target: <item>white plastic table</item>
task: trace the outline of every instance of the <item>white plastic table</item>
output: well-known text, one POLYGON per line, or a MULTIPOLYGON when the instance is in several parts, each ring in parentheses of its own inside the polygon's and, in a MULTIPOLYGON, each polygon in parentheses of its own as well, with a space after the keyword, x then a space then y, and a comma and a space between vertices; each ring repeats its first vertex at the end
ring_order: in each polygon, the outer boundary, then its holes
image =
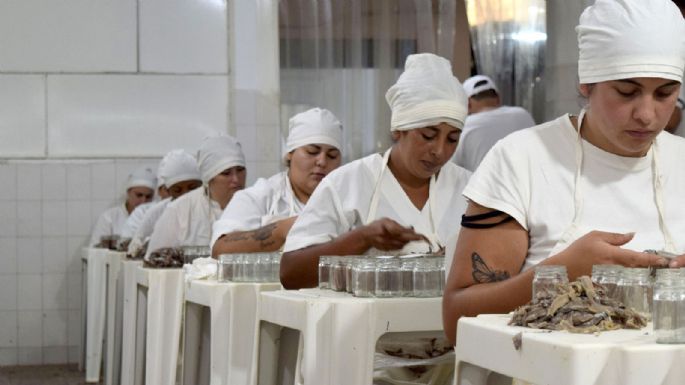
POLYGON ((457 335, 455 378, 456 384, 461 384, 460 375, 466 363, 536 384, 575 385, 645 385, 656 384, 672 385, 685 383, 685 345, 673 345, 657 344, 651 324, 640 330, 619 330, 587 335, 559 331, 549 332, 521 327, 507 326, 510 315, 482 315, 477 317, 464 317, 459 320, 457 335), (521 332, 521 350, 515 350, 512 338, 521 332))
POLYGON ((122 261, 126 260, 126 252, 109 251, 105 258, 105 265, 107 273, 107 287, 106 332, 105 339, 106 343, 105 362, 105 385, 114 385, 120 383, 119 375, 120 375, 122 331, 123 291, 121 268, 122 261))
POLYGON ((280 283, 219 283, 215 279, 190 281, 185 287, 185 333, 183 373, 184 384, 189 385, 212 384, 210 385, 256 384, 256 367, 258 332, 258 317, 260 292, 277 290, 281 288, 280 283), (203 313, 207 314, 209 310, 209 322, 203 322, 203 313), (209 347, 209 358, 204 354, 202 348, 209 347), (208 372, 202 371, 205 367, 209 368, 208 372), (203 367, 202 363, 209 364, 203 367))
MULTIPOLYGON (((144 356, 144 384, 165 385, 175 385, 177 376, 182 320, 182 309, 184 302, 184 274, 182 269, 156 269, 137 267, 136 272, 137 297, 135 358, 137 363, 144 356)), ((134 375, 134 384, 139 384, 143 377, 136 368, 134 375)))
POLYGON ((105 334, 106 308, 108 281, 107 266, 106 262, 110 253, 109 249, 91 248, 83 248, 82 261, 85 267, 86 277, 86 287, 85 291, 86 305, 82 310, 85 315, 85 320, 82 316, 82 325, 85 321, 85 354, 86 382, 96 382, 100 381, 100 375, 105 334))
POLYGON ((284 379, 283 375, 293 375, 295 384, 327 385, 372 384, 375 346, 378 339, 387 332, 442 331, 441 298, 357 298, 345 293, 315 289, 307 289, 298 291, 284 291, 266 292, 261 294, 259 368, 258 384, 262 385, 291 382, 292 378, 284 379), (300 343, 289 341, 289 346, 283 349, 280 331, 284 327, 301 331, 300 343), (294 369, 283 366, 282 357, 279 353, 279 348, 291 355, 298 351, 294 369))
MULTIPOLYGON (((136 275, 138 267, 142 266, 142 261, 138 260, 124 260, 121 267, 123 292, 123 312, 121 352, 121 365, 120 384, 142 384, 143 365, 144 365, 143 357, 136 357, 136 344, 140 342, 142 350, 144 347, 144 334, 140 340, 137 340, 136 329, 138 303, 138 299, 136 275)), ((140 334, 144 333, 143 327, 140 327, 140 334)))

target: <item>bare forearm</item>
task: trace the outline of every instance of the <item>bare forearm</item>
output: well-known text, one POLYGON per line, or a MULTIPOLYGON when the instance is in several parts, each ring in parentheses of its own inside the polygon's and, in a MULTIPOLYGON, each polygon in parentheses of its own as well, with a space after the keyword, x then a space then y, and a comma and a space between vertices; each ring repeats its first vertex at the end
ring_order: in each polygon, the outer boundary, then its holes
POLYGON ((287 230, 282 232, 280 226, 285 225, 280 222, 264 226, 256 230, 250 231, 235 232, 224 235, 217 240, 212 250, 212 256, 216 258, 221 254, 234 253, 265 252, 276 251, 280 249, 286 238, 281 234, 287 234, 287 230))
POLYGON ((297 289, 317 286, 318 282, 318 269, 319 257, 323 255, 360 255, 367 251, 370 247, 363 237, 360 231, 354 230, 340 236, 332 241, 284 253, 281 260, 280 277, 282 285, 287 289, 297 289))

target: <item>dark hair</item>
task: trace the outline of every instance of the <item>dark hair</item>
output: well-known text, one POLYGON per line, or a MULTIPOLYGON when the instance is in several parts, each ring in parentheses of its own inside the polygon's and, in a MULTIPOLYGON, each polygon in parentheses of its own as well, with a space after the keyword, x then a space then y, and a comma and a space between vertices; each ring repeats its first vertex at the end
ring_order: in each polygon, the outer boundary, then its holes
POLYGON ((477 101, 490 98, 497 98, 498 96, 497 92, 493 89, 489 89, 481 92, 477 94, 471 96, 471 98, 477 101))
POLYGON ((671 0, 680 8, 685 8, 685 0, 671 0))

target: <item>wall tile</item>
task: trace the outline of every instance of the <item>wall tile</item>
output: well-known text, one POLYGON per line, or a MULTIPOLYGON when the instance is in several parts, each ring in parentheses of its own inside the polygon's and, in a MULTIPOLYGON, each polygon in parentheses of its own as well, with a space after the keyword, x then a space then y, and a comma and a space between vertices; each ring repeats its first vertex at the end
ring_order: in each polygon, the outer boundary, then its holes
MULTIPOLYGON (((192 151, 196 149, 203 137, 211 133, 227 132, 228 77, 224 75, 208 76, 132 75, 50 75, 48 79, 49 155, 61 157, 77 156, 108 157, 160 157, 173 148, 184 148, 192 151), (112 119, 111 116, 122 116, 126 119, 112 119)), ((104 199, 94 193, 93 198, 104 199)))
MULTIPOLYGON (((30 275, 17 275, 17 307, 22 314, 21 310, 34 311, 40 311, 42 308, 42 275, 34 274, 30 275)), ((31 346, 29 345, 21 345, 24 346, 31 346)), ((20 319, 20 325, 21 323, 21 317, 20 319)))
POLYGON ((42 196, 41 180, 42 176, 42 165, 29 163, 30 164, 17 164, 17 200, 40 200, 42 196))
POLYGON ((42 327, 43 313, 39 309, 34 311, 18 311, 18 345, 20 348, 27 347, 42 347, 43 331, 42 327))
POLYGON ((67 234, 70 236, 86 236, 90 234, 92 226, 91 221, 91 212, 90 210, 91 206, 89 201, 69 201, 67 204, 67 234))
POLYGON ((90 176, 91 182, 91 199, 96 200, 113 200, 120 196, 121 193, 116 189, 116 177, 115 166, 113 162, 105 162, 103 163, 96 163, 91 166, 91 172, 90 176))
POLYGON ((80 351, 81 347, 79 346, 68 346, 68 362, 69 364, 78 363, 80 358, 80 351))
POLYGON ((16 260, 18 273, 22 274, 33 273, 42 273, 42 242, 41 238, 33 237, 28 238, 17 238, 17 256, 16 260))
POLYGON ((79 273, 69 273, 67 276, 67 308, 71 310, 81 310, 82 290, 82 275, 79 271, 79 273))
POLYGON ((103 213, 106 210, 115 205, 120 203, 113 200, 92 200, 91 203, 91 225, 92 223, 91 229, 95 226, 99 218, 103 213))
POLYGON ((55 237, 51 238, 43 238, 42 245, 42 255, 43 265, 42 269, 43 273, 66 273, 68 267, 67 250, 67 241, 66 237, 55 237))
POLYGON ((5 366, 14 366, 18 364, 18 348, 0 348, 0 367, 5 366))
MULTIPOLYGON (((45 77, 41 75, 0 75, 0 153, 5 157, 31 156, 36 157, 44 156, 46 143, 45 132, 46 122, 45 109, 45 77)), ((23 39, 17 39, 17 30, 8 35, 3 31, 7 26, 4 20, 6 16, 3 12, 7 2, 0 2, 0 45, 3 53, 0 57, 0 70, 2 70, 2 62, 11 55, 6 49, 5 40, 13 40, 15 45, 22 45, 23 39)))
POLYGON ((0 348, 15 347, 17 346, 18 327, 17 320, 17 311, 0 311, 0 325, 3 325, 0 328, 0 348))
POLYGON ((62 164, 45 164, 42 168, 42 200, 65 200, 67 196, 66 179, 66 167, 62 164))
POLYGON ((250 124, 252 125, 237 125, 236 137, 243 148, 244 153, 247 160, 257 161, 261 162, 268 161, 280 161, 282 151, 280 130, 278 125, 269 125, 267 126, 250 124))
POLYGON ((43 325, 43 347, 52 346, 66 346, 67 342, 67 327, 68 319, 67 321, 68 314, 66 310, 44 310, 43 325))
POLYGON ((81 273, 82 267, 82 248, 86 246, 90 237, 84 236, 80 237, 68 237, 67 242, 67 251, 68 267, 67 271, 70 273, 75 272, 81 273))
POLYGON ((17 238, 10 238, 0 237, 0 274, 15 274, 17 271, 17 238))
POLYGON ((104 1, 74 0, 64 0, 57 2, 47 2, 39 0, 0 1, 0 44, 3 48, 3 54, 0 58, 0 70, 7 71, 70 72, 136 71, 136 0, 104 1))
POLYGON ((43 365, 68 364, 68 348, 65 346, 61 346, 57 347, 43 347, 43 365))
POLYGON ((0 236, 7 237, 15 237, 17 234, 17 227, 18 223, 17 216, 17 201, 0 201, 0 236))
POLYGON ((69 164, 67 167, 67 200, 89 200, 91 197, 91 166, 88 164, 69 164))
POLYGON ((38 365, 42 364, 42 347, 18 347, 18 365, 38 365))
POLYGON ((147 72, 202 73, 227 73, 227 47, 226 0, 204 1, 169 0, 147 0, 140 3, 140 62, 141 70, 147 72))
POLYGON ((77 310, 68 310, 68 326, 67 324, 68 331, 68 346, 80 346, 81 342, 82 335, 81 328, 81 311, 77 310))
MULTIPOLYGON (((16 164, 6 164, 0 163, 0 181, 2 181, 3 188, 0 191, 0 201, 5 200, 16 200, 17 185, 16 164)), ((0 129, 0 132, 5 131, 0 129)))
POLYGON ((37 200, 32 201, 17 201, 17 235, 20 237, 40 237, 42 234, 42 202, 37 200))
POLYGON ((67 236, 67 220, 66 201, 44 201, 42 205, 42 232, 43 236, 67 236))
MULTIPOLYGON (((17 311, 17 275, 0 275, 0 311, 11 310, 17 311)), ((4 328, 4 323, 0 322, 0 325, 3 325, 0 329, 4 328)))
POLYGON ((67 309, 67 277, 66 272, 62 274, 43 274, 43 304, 42 308, 50 310, 67 309))

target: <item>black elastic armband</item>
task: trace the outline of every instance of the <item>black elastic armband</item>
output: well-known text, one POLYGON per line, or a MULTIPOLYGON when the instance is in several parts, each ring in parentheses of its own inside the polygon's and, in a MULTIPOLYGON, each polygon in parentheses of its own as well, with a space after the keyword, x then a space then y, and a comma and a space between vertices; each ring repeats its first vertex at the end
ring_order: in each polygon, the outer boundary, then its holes
POLYGON ((468 216, 466 215, 462 215, 461 226, 463 227, 475 229, 485 229, 492 228, 507 222, 513 219, 512 217, 505 213, 498 210, 494 210, 486 213, 468 216), (489 219, 498 217, 503 215, 507 216, 501 220, 497 222, 487 223, 478 223, 478 222, 489 219))

